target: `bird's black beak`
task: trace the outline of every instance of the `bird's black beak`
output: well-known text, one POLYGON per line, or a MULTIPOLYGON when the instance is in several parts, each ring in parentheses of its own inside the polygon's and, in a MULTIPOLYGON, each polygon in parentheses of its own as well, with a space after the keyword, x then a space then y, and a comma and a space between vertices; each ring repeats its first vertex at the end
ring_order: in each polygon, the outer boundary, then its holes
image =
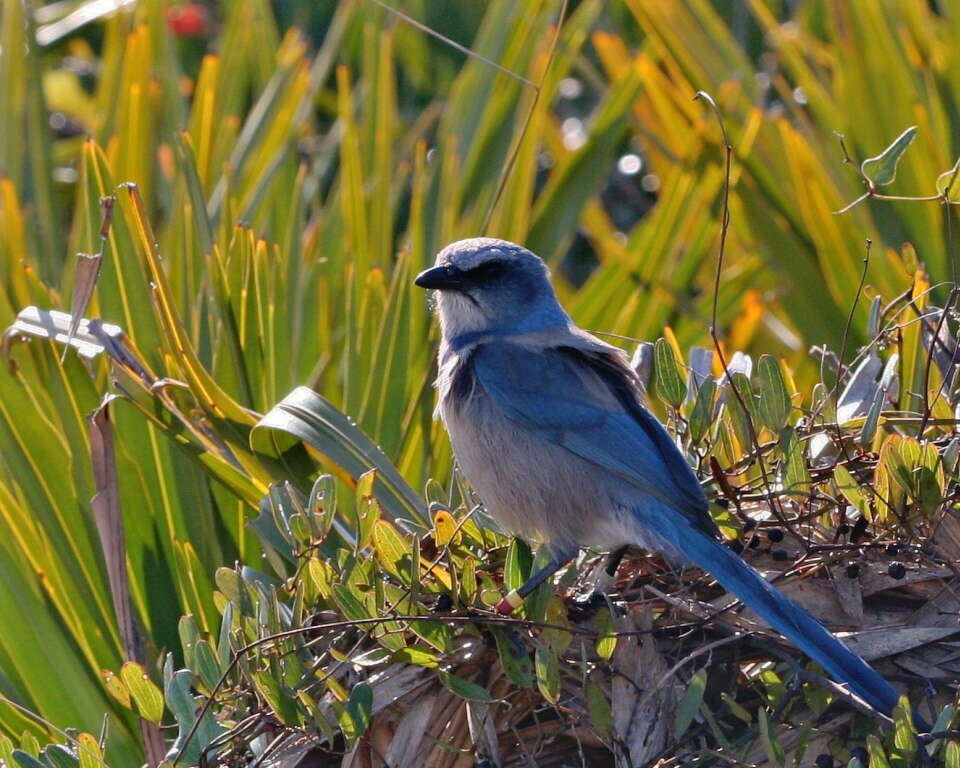
POLYGON ((464 275, 461 271, 449 265, 444 265, 428 269, 420 273, 416 278, 414 282, 416 286, 427 289, 448 290, 456 290, 462 288, 465 283, 464 275))

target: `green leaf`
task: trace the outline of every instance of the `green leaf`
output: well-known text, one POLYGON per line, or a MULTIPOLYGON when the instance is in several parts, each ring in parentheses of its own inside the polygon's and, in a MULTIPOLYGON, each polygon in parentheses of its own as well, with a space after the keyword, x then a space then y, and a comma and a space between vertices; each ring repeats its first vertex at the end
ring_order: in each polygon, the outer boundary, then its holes
POLYGON ((834 480, 839 491, 848 503, 860 511, 862 515, 869 516, 870 514, 869 501, 866 495, 862 490, 860 485, 844 465, 839 464, 835 467, 834 474, 834 480))
POLYGON ((16 748, 13 752, 13 756, 17 764, 22 768, 49 768, 43 762, 24 751, 16 748))
MULTIPOLYGON (((427 514, 422 500, 406 481, 385 454, 341 411, 324 398, 306 387, 299 387, 289 394, 256 424, 251 438, 261 450, 269 451, 270 441, 266 436, 270 430, 286 433, 314 447, 337 469, 340 476, 345 475, 355 480, 373 467, 377 470, 373 492, 386 511, 397 519, 427 527, 427 514)), ((278 453, 283 454, 290 448, 289 443, 274 442, 278 453)))
POLYGON ((328 474, 322 474, 317 478, 312 487, 306 508, 309 519, 314 528, 315 536, 320 540, 325 539, 329 534, 336 511, 336 485, 332 476, 328 474))
POLYGON ((452 541, 457 529, 456 521, 449 511, 442 509, 438 509, 434 515, 434 537, 435 543, 438 548, 442 547, 452 541))
POLYGON ((40 754, 40 747, 36 736, 31 731, 24 731, 20 740, 20 750, 35 758, 39 758, 40 754))
POLYGON ((402 536, 394 525, 385 520, 377 520, 374 524, 372 534, 373 544, 379 560, 385 570, 403 584, 409 586, 411 582, 410 564, 411 538, 402 536))
POLYGON ((686 386, 681 371, 680 366, 672 347, 666 339, 661 338, 655 343, 654 352, 654 389, 659 398, 665 403, 675 409, 679 409, 686 396, 686 386))
POLYGON ((258 692, 272 709, 274 714, 283 724, 294 727, 300 724, 301 718, 300 712, 295 699, 286 689, 282 682, 275 677, 272 670, 251 673, 251 678, 258 692))
POLYGON ((372 616, 353 590, 347 585, 337 584, 332 587, 332 596, 346 619, 355 620, 371 618, 372 616))
POLYGON ((584 696, 590 719, 590 726, 603 738, 609 738, 613 727, 613 717, 610 703, 602 687, 594 681, 588 680, 584 687, 584 696))
POLYGON ((909 701, 905 696, 901 696, 893 710, 894 728, 894 745, 897 756, 906 760, 908 765, 917 751, 916 730, 913 723, 912 711, 909 701))
POLYGON ((758 362, 758 372, 760 391, 759 413, 762 423, 776 434, 786 425, 792 408, 791 402, 780 366, 775 358, 770 355, 762 355, 758 362))
POLYGON ((556 704, 560 689, 559 666, 559 660, 554 650, 549 645, 539 645, 535 653, 535 665, 537 685, 542 695, 552 704, 556 704))
MULTIPOLYGON (((77 752, 79 760, 80 768, 102 768, 103 764, 103 756, 98 742, 90 733, 80 733, 77 737, 77 752)), ((0 756, 3 756, 2 750, 0 750, 0 756)))
POLYGON ((867 738, 866 744, 869 757, 869 764, 870 768, 891 768, 885 751, 879 738, 874 734, 870 734, 867 738))
MULTIPOLYGON (((390 654, 389 657, 392 661, 412 664, 428 668, 436 668, 440 665, 441 658, 435 650, 413 645, 408 645, 390 654)), ((375 649, 374 651, 387 653, 382 649, 375 649)), ((357 663, 355 658, 353 663, 357 663)))
POLYGON ((44 760, 55 768, 77 768, 79 765, 79 759, 63 745, 55 744, 50 744, 42 752, 44 760))
POLYGON ((0 760, 3 760, 7 766, 11 766, 14 760, 13 755, 14 748, 12 742, 8 736, 0 734, 0 760))
POLYGON ((748 710, 741 705, 730 695, 725 692, 720 695, 723 701, 734 715, 748 726, 752 726, 753 722, 752 716, 748 710))
POLYGON ((358 683, 351 691, 346 707, 353 725, 352 739, 358 738, 364 734, 369 726, 372 714, 373 694, 371 686, 366 683, 358 683))
POLYGON ((882 388, 878 388, 874 395, 857 440, 862 446, 869 446, 875 437, 885 397, 885 392, 882 388))
POLYGON ((599 609, 596 618, 596 625, 598 636, 596 648, 598 656, 608 662, 613 654, 616 647, 617 641, 615 622, 612 612, 609 607, 605 606, 599 609))
POLYGON ((785 493, 798 498, 808 496, 810 492, 810 478, 807 468, 802 446, 796 432, 793 427, 784 427, 780 435, 780 446, 783 457, 782 477, 785 493))
POLYGON ((760 738, 768 759, 773 766, 780 766, 784 765, 785 759, 785 751, 772 731, 770 726, 765 708, 760 707, 758 711, 758 722, 760 738))
POLYGON ((693 674, 686 690, 676 710, 674 728, 675 737, 679 739, 685 734, 699 710, 704 696, 707 679, 707 670, 703 668, 693 674))
POLYGON ((195 647, 200 635, 196 619, 191 613, 187 615, 182 616, 178 624, 178 631, 185 664, 188 668, 193 669, 194 665, 195 647))
POLYGON ((164 700, 159 688, 152 681, 144 668, 135 662, 127 662, 121 667, 120 676, 130 693, 137 707, 138 711, 143 718, 157 724, 161 722, 164 709, 164 700))
POLYGON ((438 677, 443 685, 452 692, 462 698, 483 703, 490 703, 492 699, 487 689, 473 682, 464 679, 449 672, 442 670, 438 672, 438 677))
POLYGON ((377 473, 375 469, 362 474, 358 480, 356 491, 356 514, 358 526, 357 541, 356 546, 358 550, 363 550, 370 544, 373 534, 374 527, 380 516, 380 507, 373 495, 375 482, 377 473))
POLYGON ((730 414, 737 440, 744 450, 749 450, 753 444, 753 434, 751 430, 751 424, 754 430, 759 430, 759 417, 756 398, 753 392, 749 378, 741 372, 732 372, 729 382, 725 386, 729 388, 725 395, 724 402, 730 414))
POLYGON ((946 198, 951 202, 960 202, 960 170, 960 158, 959 156, 952 169, 941 174, 937 177, 936 184, 936 189, 938 194, 946 198))
POLYGON ((233 602, 226 602, 228 603, 224 606, 217 652, 221 665, 221 673, 226 671, 227 668, 232 660, 232 655, 231 634, 233 622, 233 602))
POLYGON ((196 666, 194 670, 207 689, 211 691, 217 686, 221 675, 221 666, 213 649, 209 642, 205 640, 199 640, 196 645, 195 662, 196 666))
MULTIPOLYGON (((931 729, 930 733, 939 733, 949 730, 956 714, 956 707, 950 703, 944 707, 931 729)), ((935 755, 942 743, 942 739, 934 739, 926 745, 927 754, 931 756, 935 755)))
POLYGON ((917 126, 911 126, 896 138, 880 155, 864 160, 861 165, 861 173, 875 186, 881 186, 886 185, 894 181, 899 160, 906 149, 913 140, 917 131, 917 126))
POLYGON ((716 381, 712 377, 706 379, 699 388, 689 419, 689 428, 691 441, 695 446, 705 437, 713 423, 717 388, 716 381))
POLYGON ((519 636, 509 628, 495 627, 491 629, 495 639, 500 660, 505 673, 517 686, 524 688, 531 686, 533 682, 533 667, 526 646, 519 636))
POLYGON ((508 546, 504 568, 504 586, 507 591, 518 589, 526 580, 530 572, 533 561, 533 556, 528 545, 522 540, 518 538, 513 538, 508 546))
POLYGON ((131 700, 129 690, 120 677, 109 670, 101 670, 101 675, 107 692, 123 706, 127 708, 131 708, 131 700))
POLYGON ((960 742, 954 741, 949 741, 946 746, 944 756, 944 760, 945 768, 960 768, 960 742))

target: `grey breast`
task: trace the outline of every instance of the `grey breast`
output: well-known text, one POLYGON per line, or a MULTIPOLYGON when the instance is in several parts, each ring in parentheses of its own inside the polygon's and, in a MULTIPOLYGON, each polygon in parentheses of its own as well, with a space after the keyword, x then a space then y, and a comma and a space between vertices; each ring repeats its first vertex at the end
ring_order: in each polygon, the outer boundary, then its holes
POLYGON ((508 418, 483 389, 475 376, 467 353, 442 368, 439 411, 450 437, 456 459, 490 515, 505 532, 560 548, 583 546, 611 548, 637 538, 628 514, 610 495, 620 482, 594 465, 524 429, 508 418))

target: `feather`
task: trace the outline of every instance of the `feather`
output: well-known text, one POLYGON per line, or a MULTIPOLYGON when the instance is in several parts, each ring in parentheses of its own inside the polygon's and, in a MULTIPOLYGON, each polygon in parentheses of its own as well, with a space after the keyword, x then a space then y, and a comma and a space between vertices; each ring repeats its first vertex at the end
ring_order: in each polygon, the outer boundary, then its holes
MULTIPOLYGON (((660 533, 691 560, 710 573, 718 582, 750 608, 772 627, 790 640, 809 657, 821 665, 833 679, 847 684, 852 691, 880 712, 890 714, 898 699, 898 693, 887 681, 859 656, 851 651, 802 607, 776 589, 739 556, 715 539, 694 530, 675 530, 672 525, 669 534, 661 526, 660 533)), ((925 723, 917 716, 917 725, 922 730, 928 730, 925 723)))
POLYGON ((665 430, 641 404, 631 372, 617 355, 578 346, 563 346, 533 350, 504 340, 481 343, 470 356, 469 365, 477 382, 509 419, 518 425, 631 483, 645 495, 654 497, 660 504, 637 504, 633 513, 640 528, 652 531, 685 560, 703 568, 770 625, 876 709, 889 715, 898 698, 895 689, 862 659, 848 649, 803 608, 785 596, 716 538, 716 527, 706 511, 707 502, 695 475, 665 430))
POLYGON ((509 418, 525 428, 618 476, 694 521, 706 531, 713 533, 717 530, 708 514, 706 498, 693 472, 659 422, 640 405, 629 368, 607 355, 588 352, 569 346, 532 350, 507 341, 492 341, 478 346, 469 358, 477 381, 509 418))

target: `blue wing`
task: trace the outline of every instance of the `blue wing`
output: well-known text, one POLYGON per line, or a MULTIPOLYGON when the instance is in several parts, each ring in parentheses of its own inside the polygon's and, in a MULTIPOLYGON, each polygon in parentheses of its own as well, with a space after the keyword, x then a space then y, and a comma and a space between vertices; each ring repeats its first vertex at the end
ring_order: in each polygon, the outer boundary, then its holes
MULTIPOLYGON (((802 608, 773 587, 739 557, 717 540, 714 525, 706 512, 707 502, 697 479, 665 430, 639 403, 631 372, 613 355, 561 346, 538 351, 502 341, 481 344, 470 357, 476 380, 508 417, 523 427, 626 480, 683 516, 662 515, 656 522, 658 533, 687 559, 709 571, 718 581, 820 664, 836 679, 848 683, 852 689, 880 711, 890 713, 898 695, 886 680, 838 640, 802 608)), ((929 730, 920 715, 915 716, 918 727, 929 730)))
POLYGON ((695 475, 661 424, 640 405, 631 371, 613 355, 584 351, 570 347, 555 347, 538 351, 503 341, 492 341, 481 345, 472 352, 471 361, 477 381, 507 416, 523 427, 626 480, 711 531, 716 530, 706 511, 707 501, 695 475))

